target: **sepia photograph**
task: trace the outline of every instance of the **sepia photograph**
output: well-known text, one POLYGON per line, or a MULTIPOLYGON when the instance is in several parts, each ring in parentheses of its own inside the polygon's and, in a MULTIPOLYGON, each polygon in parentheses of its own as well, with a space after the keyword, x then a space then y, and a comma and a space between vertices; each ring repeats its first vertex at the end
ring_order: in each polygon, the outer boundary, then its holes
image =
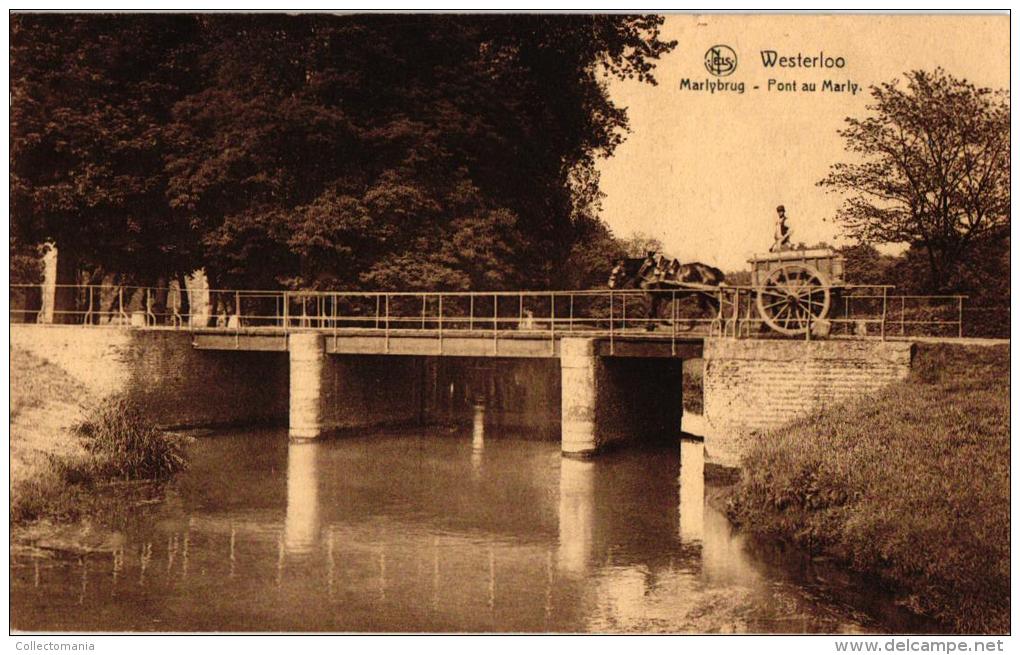
POLYGON ((10 11, 9 15, 9 637, 19 650, 94 650, 96 635, 325 634, 386 635, 683 635, 658 647, 680 649, 695 635, 828 635, 827 651, 1001 651, 1011 631, 1010 356, 1011 77, 1009 13, 657 13, 618 11, 192 11, 10 11))

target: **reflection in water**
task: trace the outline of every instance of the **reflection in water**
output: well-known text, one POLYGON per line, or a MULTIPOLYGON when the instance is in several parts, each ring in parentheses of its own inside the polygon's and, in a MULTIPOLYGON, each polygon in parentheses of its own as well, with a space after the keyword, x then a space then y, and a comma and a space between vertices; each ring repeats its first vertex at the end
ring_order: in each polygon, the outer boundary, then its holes
POLYGON ((704 456, 704 442, 700 440, 682 439, 680 443, 679 508, 679 535, 681 540, 687 542, 701 541, 704 537, 705 515, 704 456))
POLYGON ((558 443, 500 438, 479 408, 472 433, 392 432, 288 446, 281 432, 226 435, 196 442, 192 468, 178 480, 175 500, 126 522, 124 546, 118 552, 44 561, 12 558, 11 622, 22 630, 320 631, 557 632, 598 631, 822 631, 884 628, 824 596, 785 566, 753 558, 718 510, 705 503, 702 444, 690 443, 658 450, 622 452, 587 461, 561 458, 558 443))
POLYGON ((305 554, 313 550, 319 541, 320 529, 320 522, 318 465, 317 461, 322 444, 314 442, 307 443, 290 443, 287 452, 287 487, 286 516, 284 524, 283 552, 296 555, 305 554))
POLYGON ((473 408, 472 454, 471 457, 472 469, 476 474, 480 473, 484 454, 485 418, 485 404, 475 404, 473 408))
POLYGON ((564 457, 560 461, 559 496, 559 544, 557 562, 560 568, 569 573, 580 575, 585 573, 589 569, 593 556, 595 512, 595 483, 596 465, 593 461, 568 458, 564 457))

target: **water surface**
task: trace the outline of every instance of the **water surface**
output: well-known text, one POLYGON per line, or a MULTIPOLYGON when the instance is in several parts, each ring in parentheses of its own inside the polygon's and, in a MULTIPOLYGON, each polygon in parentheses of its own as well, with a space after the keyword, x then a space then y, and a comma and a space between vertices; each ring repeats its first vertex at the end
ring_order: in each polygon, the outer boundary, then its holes
POLYGON ((312 444, 289 444, 282 431, 237 431, 201 438, 193 447, 193 468, 181 476, 163 504, 126 515, 115 552, 44 559, 16 556, 11 563, 11 619, 14 629, 93 631, 659 632, 871 632, 925 630, 872 589, 806 562, 753 547, 734 531, 713 503, 707 503, 700 442, 620 452, 587 462, 561 458, 558 443, 489 428, 480 414, 473 428, 382 431, 312 444))

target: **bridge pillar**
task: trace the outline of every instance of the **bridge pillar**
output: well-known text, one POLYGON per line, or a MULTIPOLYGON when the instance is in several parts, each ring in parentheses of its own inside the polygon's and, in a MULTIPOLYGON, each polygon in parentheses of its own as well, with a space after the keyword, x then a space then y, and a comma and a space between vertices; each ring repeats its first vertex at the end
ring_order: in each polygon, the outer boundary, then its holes
POLYGON ((323 395, 325 384, 324 376, 327 372, 327 356, 325 350, 325 337, 318 333, 296 333, 289 336, 290 385, 289 390, 289 436, 292 441, 301 441, 319 438, 326 432, 328 427, 324 424, 323 395))
POLYGON ((596 340, 583 338, 563 338, 560 350, 561 378, 561 419, 562 449, 563 455, 581 457, 594 455, 601 449, 624 441, 679 438, 682 414, 682 363, 680 359, 669 357, 599 357, 596 340))
POLYGON ((570 456, 585 456, 594 454, 599 445, 596 427, 596 410, 598 361, 595 352, 595 343, 594 339, 574 338, 562 338, 560 346, 561 385, 561 445, 563 454, 570 456))

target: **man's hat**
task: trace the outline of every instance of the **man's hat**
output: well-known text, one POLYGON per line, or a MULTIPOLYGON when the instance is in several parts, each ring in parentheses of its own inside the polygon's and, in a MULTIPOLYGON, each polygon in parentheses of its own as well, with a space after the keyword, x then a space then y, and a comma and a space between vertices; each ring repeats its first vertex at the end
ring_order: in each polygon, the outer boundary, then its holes
POLYGON ((785 212, 785 208, 783 205, 779 205, 776 209, 776 211, 781 213, 784 212, 785 212))

